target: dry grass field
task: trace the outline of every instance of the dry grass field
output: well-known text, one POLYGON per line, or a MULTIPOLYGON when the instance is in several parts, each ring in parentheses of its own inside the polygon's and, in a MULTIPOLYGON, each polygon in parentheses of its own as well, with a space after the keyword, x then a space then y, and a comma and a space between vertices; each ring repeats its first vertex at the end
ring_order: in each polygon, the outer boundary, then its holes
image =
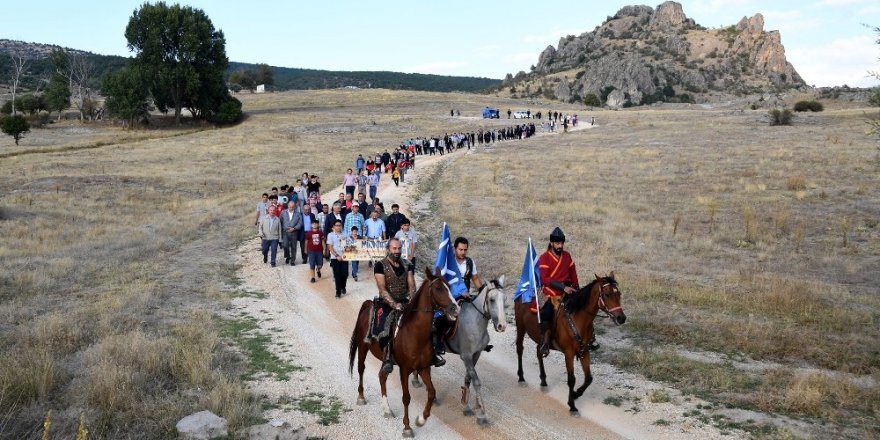
POLYGON ((326 187, 335 187, 357 153, 381 152, 407 138, 510 123, 477 119, 483 105, 545 112, 548 108, 597 115, 597 128, 496 146, 446 162, 422 190, 434 212, 419 229, 429 244, 437 221, 448 221, 453 233, 467 235, 483 272, 518 277, 525 240, 530 235, 541 245, 554 225, 562 226, 582 278, 615 270, 624 291, 629 322, 618 330, 600 322, 602 349, 595 357, 725 406, 800 420, 815 433, 833 432, 850 438, 872 438, 880 428, 880 325, 880 227, 880 149, 864 134, 863 111, 826 105, 825 113, 797 116, 793 127, 767 127, 764 112, 690 108, 587 112, 574 106, 538 104, 477 95, 361 90, 336 90, 241 96, 248 118, 237 126, 221 129, 199 126, 123 131, 109 123, 62 122, 33 132, 15 149, 11 138, 0 138, 0 349, 0 438, 36 438, 50 409, 53 438, 72 438, 84 413, 90 432, 104 438, 167 438, 178 418, 207 407, 241 427, 259 419, 261 410, 242 380, 248 361, 218 318, 236 291, 235 245, 253 235, 253 208, 260 192, 308 171, 321 175, 326 187), (461 109, 462 118, 450 118, 449 109, 461 109))

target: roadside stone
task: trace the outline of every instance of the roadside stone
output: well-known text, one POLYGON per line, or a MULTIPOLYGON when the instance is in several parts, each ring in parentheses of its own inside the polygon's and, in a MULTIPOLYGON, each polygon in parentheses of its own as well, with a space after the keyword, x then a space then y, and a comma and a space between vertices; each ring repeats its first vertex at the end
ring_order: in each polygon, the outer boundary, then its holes
POLYGON ((192 414, 182 419, 176 424, 176 428, 180 435, 180 439, 191 440, 206 440, 218 437, 223 437, 228 434, 227 427, 227 421, 209 411, 205 410, 200 412, 192 414))

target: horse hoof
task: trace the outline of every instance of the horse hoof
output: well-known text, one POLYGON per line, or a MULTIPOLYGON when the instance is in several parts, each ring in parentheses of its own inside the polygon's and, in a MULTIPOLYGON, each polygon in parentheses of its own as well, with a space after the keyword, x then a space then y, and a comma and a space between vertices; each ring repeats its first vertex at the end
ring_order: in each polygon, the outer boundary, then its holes
POLYGON ((412 380, 414 381, 411 381, 411 385, 416 388, 420 388, 424 386, 423 385, 420 381, 416 380, 412 380))
POLYGON ((474 416, 475 413, 474 412, 470 407, 466 407, 463 411, 463 415, 470 417, 470 416, 474 416))
POLYGON ((519 378, 518 381, 519 383, 523 383, 526 382, 524 378, 519 378))
POLYGON ((405 429, 402 434, 402 437, 405 438, 412 438, 414 437, 414 433, 412 429, 405 429))
POLYGON ((363 398, 358 398, 356 404, 360 406, 361 406, 366 404, 366 400, 363 398))
POLYGON ((577 418, 580 417, 580 414, 578 410, 576 409, 574 410, 570 410, 570 416, 573 417, 577 418))
POLYGON ((479 416, 478 418, 477 416, 477 421, 478 425, 483 426, 488 426, 489 424, 489 419, 485 416, 479 416))
POLYGON ((543 388, 547 388, 548 386, 549 385, 545 382, 543 382, 539 385, 543 388))
POLYGON ((422 427, 426 422, 426 420, 423 415, 420 414, 416 419, 415 424, 417 425, 415 426, 422 427))
POLYGON ((384 415, 385 418, 394 418, 394 413, 392 412, 385 412, 384 415))

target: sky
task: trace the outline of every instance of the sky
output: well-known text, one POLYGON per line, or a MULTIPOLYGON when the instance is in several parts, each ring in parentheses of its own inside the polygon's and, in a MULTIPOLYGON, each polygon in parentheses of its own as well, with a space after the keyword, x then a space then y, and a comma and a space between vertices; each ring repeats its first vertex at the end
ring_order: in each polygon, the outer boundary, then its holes
MULTIPOLYGON (((527 72, 547 45, 557 46, 560 37, 591 31, 623 6, 638 1, 562 1, 558 2, 507 0, 383 1, 379 2, 339 0, 327 3, 318 1, 218 0, 183 0, 179 2, 204 10, 216 27, 225 33, 227 55, 231 61, 269 64, 275 66, 338 70, 375 70, 502 78, 508 73, 527 72)), ((880 3, 876 0, 802 0, 798 1, 734 0, 682 0, 684 13, 701 25, 712 28, 736 24, 742 17, 762 13, 766 31, 779 29, 787 58, 808 84, 818 86, 877 86, 880 82, 868 76, 868 71, 880 71, 880 46, 871 27, 880 26, 880 3)), ((51 44, 103 54, 130 56, 123 33, 131 15, 144 1, 120 0, 94 0, 80 3, 68 0, 21 1, 0 15, 0 38, 51 44)))

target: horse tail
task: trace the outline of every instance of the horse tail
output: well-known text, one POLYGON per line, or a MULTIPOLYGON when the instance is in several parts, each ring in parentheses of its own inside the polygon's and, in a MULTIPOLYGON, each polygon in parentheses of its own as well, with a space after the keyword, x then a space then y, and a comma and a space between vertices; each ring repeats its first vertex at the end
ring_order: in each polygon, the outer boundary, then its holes
MULTIPOLYGON (((369 310, 372 301, 365 301, 362 306, 358 314, 350 341, 349 354, 349 370, 350 376, 353 375, 353 368, 355 356, 358 348, 358 330, 361 324, 361 318, 363 315, 365 310, 369 310)), ((365 331, 370 332, 369 328, 365 331)))

